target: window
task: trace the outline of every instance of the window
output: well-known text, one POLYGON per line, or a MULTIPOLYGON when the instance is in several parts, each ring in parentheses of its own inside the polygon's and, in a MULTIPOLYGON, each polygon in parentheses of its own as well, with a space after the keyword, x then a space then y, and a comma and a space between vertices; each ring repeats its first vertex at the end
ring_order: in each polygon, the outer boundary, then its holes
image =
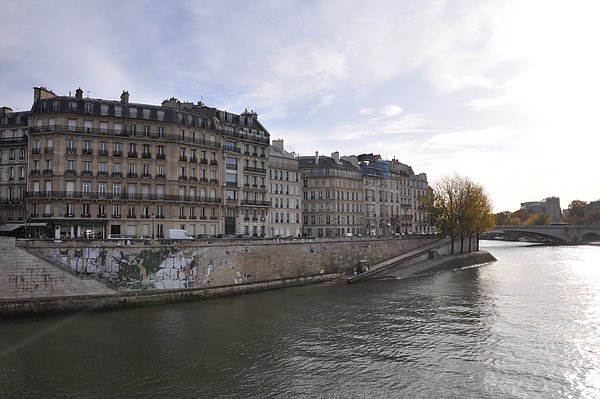
POLYGON ((82 188, 83 196, 88 198, 91 192, 91 182, 83 182, 82 184, 82 188))
POLYGON ((68 131, 74 132, 76 131, 76 127, 77 121, 74 119, 70 119, 67 121, 68 127, 68 131))
POLYGON ((104 198, 106 197, 107 189, 107 184, 105 183, 100 183, 99 182, 98 187, 99 198, 104 198))
POLYGON ((117 183, 114 183, 113 186, 113 198, 120 198, 121 196, 121 184, 117 183))
POLYGON ((129 117, 132 118, 137 118, 137 108, 135 107, 130 107, 129 110, 129 117))
POLYGON ((164 111, 162 110, 158 110, 157 113, 157 120, 160 121, 164 121, 164 111))
POLYGON ((146 109, 146 108, 141 112, 143 112, 142 117, 144 119, 150 119, 150 109, 146 109))
POLYGON ((85 105, 85 113, 88 114, 92 114, 93 112, 93 104, 88 102, 86 102, 85 105))
POLYGON ((228 185, 231 184, 235 185, 236 183, 237 185, 237 174, 228 172, 227 174, 226 172, 226 181, 228 185))
POLYGON ((122 134, 123 128, 121 123, 114 123, 113 127, 114 133, 118 135, 122 134))
POLYGON ((226 157, 225 162, 226 160, 226 169, 231 169, 236 170, 237 168, 237 159, 232 157, 226 157))
POLYGON ((99 132, 102 133, 108 133, 108 122, 100 122, 100 127, 99 132))
POLYGON ((108 105, 106 104, 101 104, 100 109, 101 107, 101 115, 106 116, 108 115, 108 105))

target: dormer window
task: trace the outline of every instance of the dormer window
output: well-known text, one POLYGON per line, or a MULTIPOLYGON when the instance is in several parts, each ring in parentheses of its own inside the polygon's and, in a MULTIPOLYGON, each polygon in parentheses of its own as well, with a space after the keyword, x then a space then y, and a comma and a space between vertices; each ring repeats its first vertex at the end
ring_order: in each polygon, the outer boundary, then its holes
POLYGON ((74 101, 70 101, 69 104, 69 111, 73 113, 76 112, 77 108, 77 103, 74 101))
POLYGON ((107 116, 108 114, 108 104, 101 104, 101 115, 103 116, 107 116))
POLYGON ((150 119, 150 109, 145 108, 144 110, 143 108, 143 116, 142 114, 143 119, 147 119, 146 120, 150 119))
POLYGON ((129 117, 132 118, 137 118, 137 108, 133 107, 130 107, 129 110, 129 117))
POLYGON ((181 123, 183 123, 183 114, 181 113, 177 113, 178 122, 181 123))
POLYGON ((162 110, 158 110, 157 113, 157 120, 160 121, 164 121, 164 111, 162 110))
POLYGON ((85 105, 85 113, 88 114, 92 114, 93 112, 93 104, 88 102, 86 102, 85 105))
POLYGON ((122 107, 119 105, 115 105, 114 108, 115 117, 121 117, 122 115, 122 107))
POLYGON ((54 112, 58 112, 60 108, 60 104, 59 101, 54 101, 52 104, 52 111, 54 112))

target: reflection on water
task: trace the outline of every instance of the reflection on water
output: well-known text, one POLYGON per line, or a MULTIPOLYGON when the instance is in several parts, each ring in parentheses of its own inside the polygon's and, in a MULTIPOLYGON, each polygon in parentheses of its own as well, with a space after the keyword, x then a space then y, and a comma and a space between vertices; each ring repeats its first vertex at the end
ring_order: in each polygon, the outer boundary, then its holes
POLYGON ((49 317, 0 320, 0 393, 2 398, 31 396, 42 397, 110 397, 265 398, 309 397, 350 398, 397 397, 425 398, 438 397, 492 398, 503 397, 529 398, 600 397, 600 247, 538 247, 515 243, 483 242, 499 261, 494 264, 405 281, 381 281, 350 285, 325 284, 198 302, 150 308, 49 317))

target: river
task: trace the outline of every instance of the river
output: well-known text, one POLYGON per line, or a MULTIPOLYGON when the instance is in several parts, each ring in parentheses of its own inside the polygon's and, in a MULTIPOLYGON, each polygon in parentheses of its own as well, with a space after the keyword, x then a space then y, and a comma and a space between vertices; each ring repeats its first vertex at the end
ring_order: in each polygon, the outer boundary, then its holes
POLYGON ((189 303, 111 311, 0 319, 0 398, 76 398, 532 398, 600 398, 600 246, 551 247, 514 243, 482 241, 482 249, 487 249, 499 260, 492 264, 402 281, 377 281, 355 284, 323 284, 189 303))

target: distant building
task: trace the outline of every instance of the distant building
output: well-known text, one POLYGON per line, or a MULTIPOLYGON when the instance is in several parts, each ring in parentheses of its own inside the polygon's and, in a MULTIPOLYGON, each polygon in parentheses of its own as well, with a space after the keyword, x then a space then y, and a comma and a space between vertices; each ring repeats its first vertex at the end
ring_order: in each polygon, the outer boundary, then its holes
POLYGON ((557 197, 549 197, 541 201, 533 201, 521 203, 521 209, 529 212, 544 213, 548 214, 551 218, 551 223, 558 223, 560 219, 561 215, 560 199, 557 197))
POLYGON ((300 178, 299 160, 296 156, 284 150, 284 140, 273 140, 272 144, 269 148, 270 153, 269 162, 269 193, 271 204, 271 209, 269 213, 269 219, 267 237, 297 237, 302 235, 302 222, 301 218, 302 210, 302 182, 300 178))
POLYGON ((303 234, 315 237, 336 237, 350 235, 364 234, 364 209, 362 175, 358 165, 339 157, 339 153, 334 152, 331 157, 319 156, 317 151, 315 156, 299 158, 299 164, 302 175, 303 187, 303 234))
POLYGON ((592 215, 600 215, 600 200, 596 200, 598 201, 593 201, 588 204, 585 209, 584 213, 586 220, 590 220, 592 219, 592 215))

